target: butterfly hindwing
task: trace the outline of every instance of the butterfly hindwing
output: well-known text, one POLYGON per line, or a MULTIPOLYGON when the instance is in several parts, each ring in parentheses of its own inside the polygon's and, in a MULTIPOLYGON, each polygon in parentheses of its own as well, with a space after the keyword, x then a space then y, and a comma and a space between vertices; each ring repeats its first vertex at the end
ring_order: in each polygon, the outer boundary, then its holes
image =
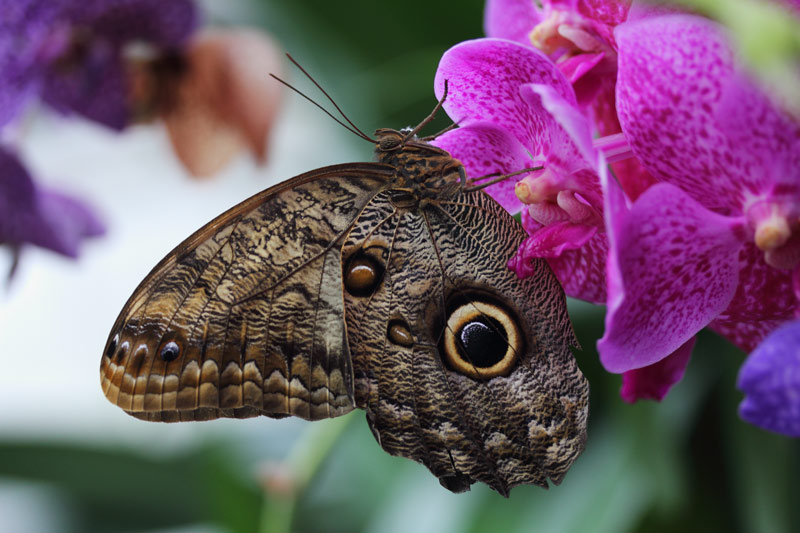
POLYGON ((109 337, 100 370, 103 389, 108 399, 136 417, 158 421, 198 420, 222 417, 281 416, 293 415, 312 420, 340 415, 354 408, 351 365, 343 319, 340 242, 361 209, 385 183, 390 171, 383 165, 363 163, 329 167, 305 174, 265 191, 231 209, 198 231, 175 249, 142 282, 123 309, 109 337))
MULTIPOLYGON (((537 274, 522 281, 505 266, 524 236, 521 228, 498 204, 482 192, 462 193, 443 201, 433 201, 417 211, 394 207, 388 191, 375 197, 363 210, 343 246, 343 260, 371 251, 384 275, 370 294, 353 294, 345 290, 346 314, 356 382, 356 404, 367 410, 367 418, 380 445, 390 453, 423 462, 451 491, 466 490, 473 481, 483 481, 504 495, 515 485, 530 483, 546 486, 548 478, 557 483, 583 448, 588 407, 588 387, 569 349, 575 342, 560 285, 544 261, 536 262, 537 274), (455 308, 482 311, 486 302, 509 317, 520 331, 514 362, 497 376, 479 366, 484 363, 467 361, 468 371, 479 375, 468 376, 446 357, 445 329, 455 308), (412 343, 391 328, 408 329, 412 343)), ((495 328, 491 318, 484 321, 495 328)))

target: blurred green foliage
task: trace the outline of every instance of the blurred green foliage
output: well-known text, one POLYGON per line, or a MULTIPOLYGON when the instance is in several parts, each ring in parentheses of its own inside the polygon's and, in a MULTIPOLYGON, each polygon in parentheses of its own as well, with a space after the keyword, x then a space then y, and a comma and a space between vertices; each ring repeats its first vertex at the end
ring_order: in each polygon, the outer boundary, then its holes
MULTIPOLYGON (((315 423, 291 445, 288 460, 277 448, 266 454, 275 461, 283 461, 298 491, 265 490, 258 462, 242 443, 229 439, 199 442, 195 448, 180 453, 153 455, 113 446, 13 440, 0 441, 0 478, 46 486, 55 491, 64 507, 63 532, 146 531, 209 524, 222 531, 238 532, 291 530, 300 532, 409 531, 517 531, 770 532, 800 531, 800 443, 747 426, 735 414, 740 395, 734 388, 736 373, 745 355, 714 335, 702 333, 685 378, 662 403, 642 402, 627 406, 619 398, 620 377, 604 372, 593 347, 603 330, 603 308, 570 301, 574 325, 584 350, 575 354, 592 387, 588 447, 560 486, 546 491, 532 487, 517 487, 507 500, 478 484, 467 494, 450 495, 423 466, 384 453, 372 437, 360 411, 339 419, 315 423)), ((266 28, 311 72, 363 129, 414 124, 428 113, 434 104, 432 80, 440 55, 452 44, 482 35, 482 0, 443 3, 418 0, 390 3, 361 0, 346 3, 322 1, 285 2, 261 0, 258 20, 248 21, 266 28)), ((319 95, 295 72, 290 78, 317 100, 319 95)), ((431 130, 448 124, 445 116, 431 130)))

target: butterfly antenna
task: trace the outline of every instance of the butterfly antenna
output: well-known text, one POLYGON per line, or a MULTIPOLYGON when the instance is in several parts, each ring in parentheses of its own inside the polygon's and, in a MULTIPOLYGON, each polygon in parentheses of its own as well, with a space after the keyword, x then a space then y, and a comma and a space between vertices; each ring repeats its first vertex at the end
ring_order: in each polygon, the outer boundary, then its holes
POLYGON ((356 133, 363 138, 371 142, 376 143, 377 141, 369 137, 352 122, 334 100, 312 76, 289 54, 287 52, 286 56, 322 93, 327 98, 348 124, 352 127, 351 131, 355 130, 356 133))
POLYGON ((441 108, 447 97, 448 91, 448 80, 444 80, 444 91, 442 96, 430 114, 421 122, 417 126, 407 133, 404 139, 404 142, 412 138, 426 125, 432 121, 437 113, 441 108))
POLYGON ((325 113, 336 122, 352 133, 370 142, 375 143, 378 141, 372 139, 364 134, 360 130, 356 130, 346 124, 340 120, 318 103, 298 89, 274 74, 270 73, 269 75, 279 82, 298 94, 317 107, 325 113))

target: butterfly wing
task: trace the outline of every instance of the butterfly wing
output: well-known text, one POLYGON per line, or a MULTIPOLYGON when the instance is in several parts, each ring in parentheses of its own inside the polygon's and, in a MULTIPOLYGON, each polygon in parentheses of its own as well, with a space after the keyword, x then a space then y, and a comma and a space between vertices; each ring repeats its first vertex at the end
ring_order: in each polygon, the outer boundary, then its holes
POLYGON ((337 416, 354 409, 352 368, 343 320, 344 315, 341 282, 341 241, 364 205, 382 188, 394 170, 381 164, 360 163, 327 167, 297 177, 262 192, 226 212, 196 232, 163 259, 143 281, 125 305, 109 336, 99 370, 105 397, 133 416, 154 421, 204 420, 222 417, 282 416, 295 415, 309 420, 337 416))
POLYGON ((537 274, 521 281, 505 265, 525 236, 523 230, 499 205, 482 192, 460 194, 448 200, 433 202, 419 210, 405 209, 392 199, 392 191, 383 191, 364 208, 344 244, 345 279, 353 257, 369 254, 383 275, 372 291, 349 291, 345 280, 345 311, 354 367, 357 406, 364 408, 375 437, 386 451, 424 463, 452 492, 466 491, 475 480, 483 481, 505 496, 512 486, 531 483, 546 487, 548 478, 558 483, 584 447, 588 406, 588 386, 569 349, 576 344, 566 309, 564 292, 544 260, 536 263, 537 274), (459 343, 473 343, 466 353, 459 343), (470 340, 469 331, 476 329, 480 331, 470 340), (492 349, 501 354, 492 360, 492 349))

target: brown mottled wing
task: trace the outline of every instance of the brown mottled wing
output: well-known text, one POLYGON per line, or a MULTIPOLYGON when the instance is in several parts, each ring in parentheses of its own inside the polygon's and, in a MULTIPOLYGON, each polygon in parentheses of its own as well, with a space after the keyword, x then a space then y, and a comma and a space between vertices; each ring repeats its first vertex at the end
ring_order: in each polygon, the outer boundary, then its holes
POLYGON ((341 277, 341 241, 360 211, 394 171, 384 165, 365 163, 333 166, 304 174, 252 197, 210 222, 165 257, 138 287, 121 312, 108 339, 100 370, 103 391, 109 400, 133 416, 154 421, 204 420, 222 417, 282 416, 293 415, 308 419, 333 418, 354 408, 351 361, 344 328, 341 277))
POLYGON ((536 263, 537 274, 521 281, 505 265, 525 236, 520 226, 497 204, 483 192, 460 194, 451 200, 430 204, 418 211, 393 208, 388 191, 376 196, 363 210, 344 244, 344 260, 361 247, 385 247, 386 267, 383 282, 375 293, 365 298, 345 293, 346 320, 353 358, 357 406, 366 409, 368 422, 381 446, 391 454, 409 457, 426 465, 447 489, 460 493, 478 479, 504 495, 517 484, 535 484, 546 487, 548 478, 557 484, 584 447, 588 406, 588 385, 577 366, 569 347, 576 344, 566 309, 563 290, 544 261, 536 263), (491 294, 519 317, 526 347, 513 370, 507 375, 479 381, 452 370, 442 360, 440 339, 445 323, 446 301, 482 293, 491 294), (398 320, 407 323, 415 343, 405 348, 388 340, 387 323, 398 320))

